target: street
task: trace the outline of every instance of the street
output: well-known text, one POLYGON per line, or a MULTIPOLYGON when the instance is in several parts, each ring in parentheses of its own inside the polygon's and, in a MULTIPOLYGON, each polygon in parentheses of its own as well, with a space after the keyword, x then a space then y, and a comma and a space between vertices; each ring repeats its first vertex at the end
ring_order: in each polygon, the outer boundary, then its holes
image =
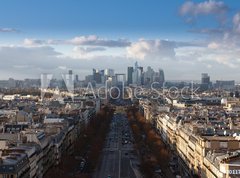
POLYGON ((122 114, 116 114, 115 112, 110 126, 110 130, 105 140, 105 145, 102 154, 101 160, 99 165, 94 175, 95 178, 130 178, 141 177, 141 176, 138 170, 139 161, 138 160, 137 155, 133 148, 133 144, 134 140, 133 139, 131 130, 129 126, 127 118, 122 114))

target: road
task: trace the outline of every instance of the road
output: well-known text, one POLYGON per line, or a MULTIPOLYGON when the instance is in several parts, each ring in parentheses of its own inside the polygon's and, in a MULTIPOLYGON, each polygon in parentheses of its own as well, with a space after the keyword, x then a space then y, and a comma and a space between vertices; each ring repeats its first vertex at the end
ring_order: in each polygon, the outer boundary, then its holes
POLYGON ((139 162, 135 152, 133 148, 133 139, 131 130, 129 126, 127 118, 122 114, 114 114, 111 124, 110 129, 105 141, 105 145, 102 154, 102 158, 100 163, 93 177, 96 178, 138 178, 142 176, 135 176, 140 175, 137 166, 139 162))

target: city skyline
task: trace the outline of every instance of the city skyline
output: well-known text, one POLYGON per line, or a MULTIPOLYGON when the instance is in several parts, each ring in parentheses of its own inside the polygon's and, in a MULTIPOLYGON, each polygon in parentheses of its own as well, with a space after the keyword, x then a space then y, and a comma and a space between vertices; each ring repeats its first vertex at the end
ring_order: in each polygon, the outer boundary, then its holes
MULTIPOLYGON (((66 68, 62 73, 43 73, 38 76, 35 77, 37 78, 31 77, 23 78, 19 79, 17 78, 11 77, 4 79, 0 79, 0 81, 9 81, 16 80, 14 81, 33 80, 40 80, 41 76, 44 75, 51 75, 53 80, 61 80, 64 78, 61 78, 67 74, 69 75, 73 75, 75 81, 88 81, 88 77, 94 77, 93 73, 92 73, 94 70, 104 74, 104 76, 110 76, 110 77, 118 75, 125 75, 126 79, 126 83, 129 84, 129 80, 130 80, 132 84, 132 79, 130 79, 128 75, 129 71, 129 68, 134 68, 133 65, 131 66, 127 66, 126 71, 124 72, 119 72, 112 68, 101 68, 96 69, 94 68, 80 78, 79 77, 79 73, 77 73, 70 68, 66 68), (109 73, 109 70, 111 74, 106 74, 109 73)), ((168 77, 165 81, 165 75, 164 73, 163 76, 163 81, 176 82, 187 82, 202 83, 202 79, 201 76, 210 74, 208 73, 199 73, 199 74, 198 78, 194 79, 168 79, 168 77)), ((142 67, 142 75, 143 79, 141 80, 145 81, 147 76, 148 78, 149 76, 149 69, 153 71, 153 73, 158 73, 155 71, 162 71, 165 73, 163 68, 157 68, 157 70, 155 70, 150 66, 144 67, 140 66, 141 69, 142 67)), ((235 81, 237 86, 240 84, 240 80, 229 79, 225 79, 217 78, 213 75, 211 78, 210 82, 225 81, 235 81)), ((134 62, 137 63, 137 62, 138 61, 134 62)))
POLYGON ((6 1, 2 2, 0 9, 0 38, 0 58, 2 63, 0 69, 0 79, 14 78, 19 79, 39 77, 43 73, 62 73, 70 69, 78 73, 80 79, 90 73, 93 68, 107 68, 113 68, 120 73, 126 73, 127 67, 132 65, 136 60, 145 68, 152 66, 154 70, 164 69, 168 80, 198 80, 201 73, 209 73, 213 80, 228 80, 232 79, 238 81, 240 62, 239 56, 240 14, 240 4, 235 1, 184 1, 166 2, 152 1, 151 3, 146 1, 118 2, 107 1, 103 2, 92 1, 72 2, 57 1, 57 6, 55 1, 47 2, 48 1, 34 2, 28 1, 11 3, 6 1))

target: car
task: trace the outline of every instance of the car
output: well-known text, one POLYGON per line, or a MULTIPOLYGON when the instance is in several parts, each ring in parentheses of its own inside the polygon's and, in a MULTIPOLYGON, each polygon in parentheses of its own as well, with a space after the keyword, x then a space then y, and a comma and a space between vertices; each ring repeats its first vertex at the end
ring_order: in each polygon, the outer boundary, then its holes
POLYGON ((85 162, 83 161, 81 161, 80 164, 80 170, 82 171, 83 170, 85 166, 85 162))
POLYGON ((173 161, 170 161, 169 164, 171 166, 175 166, 177 163, 173 161))
POLYGON ((156 171, 155 169, 155 173, 160 174, 162 174, 162 170, 161 169, 157 169, 156 171))
POLYGON ((171 166, 170 165, 170 169, 173 174, 177 174, 178 172, 179 171, 175 168, 171 166))

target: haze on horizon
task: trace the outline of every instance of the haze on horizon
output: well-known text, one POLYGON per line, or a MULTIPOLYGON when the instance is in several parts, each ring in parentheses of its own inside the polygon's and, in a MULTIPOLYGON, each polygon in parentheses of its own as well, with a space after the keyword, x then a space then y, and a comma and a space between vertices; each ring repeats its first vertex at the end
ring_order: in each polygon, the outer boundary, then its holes
POLYGON ((111 68, 118 72, 126 72, 128 66, 133 66, 136 60, 143 67, 151 66, 155 70, 164 69, 167 80, 199 80, 201 73, 209 73, 212 80, 221 79, 227 80, 233 79, 239 82, 240 70, 240 3, 234 0, 216 1, 212 0, 208 1, 186 1, 182 0, 170 1, 148 0, 118 1, 105 0, 71 1, 48 0, 36 1, 27 0, 23 2, 15 0, 11 1, 3 0, 0 7, 0 79, 7 79, 11 77, 16 79, 31 78, 39 78, 41 73, 60 73, 72 69, 82 79, 87 75, 91 74, 93 68, 111 68))

